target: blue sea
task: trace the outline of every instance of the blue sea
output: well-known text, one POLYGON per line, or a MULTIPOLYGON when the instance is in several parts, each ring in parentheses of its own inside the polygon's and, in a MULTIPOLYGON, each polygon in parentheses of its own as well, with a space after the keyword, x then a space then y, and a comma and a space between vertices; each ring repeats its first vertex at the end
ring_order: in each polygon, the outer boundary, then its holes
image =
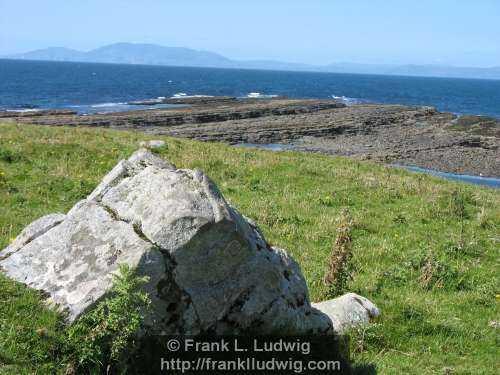
POLYGON ((301 98, 335 98, 348 104, 359 103, 387 103, 435 106, 438 110, 462 114, 472 114, 500 117, 500 80, 481 80, 345 74, 200 68, 130 65, 0 60, 0 110, 16 110, 21 111, 54 108, 72 109, 82 113, 131 110, 139 108, 128 104, 134 101, 184 95, 226 95, 240 97, 266 97, 276 95, 301 98))

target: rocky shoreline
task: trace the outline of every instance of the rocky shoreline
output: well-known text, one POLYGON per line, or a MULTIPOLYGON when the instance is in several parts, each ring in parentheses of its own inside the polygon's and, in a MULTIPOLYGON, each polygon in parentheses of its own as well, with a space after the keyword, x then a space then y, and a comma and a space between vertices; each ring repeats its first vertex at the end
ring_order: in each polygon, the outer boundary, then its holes
POLYGON ((279 143, 292 144, 296 150, 333 155, 341 155, 363 160, 374 160, 390 164, 413 165, 452 173, 500 177, 500 121, 486 117, 474 116, 458 117, 452 114, 439 112, 433 108, 396 105, 360 104, 347 106, 335 100, 314 100, 281 98, 263 99, 238 99, 229 97, 213 98, 199 98, 173 99, 169 103, 190 105, 186 107, 168 109, 144 110, 116 113, 81 115, 70 111, 58 110, 19 113, 9 112, 0 112, 0 121, 58 126, 66 125, 123 129, 134 129, 151 133, 198 140, 234 144, 248 143, 261 144, 279 143))

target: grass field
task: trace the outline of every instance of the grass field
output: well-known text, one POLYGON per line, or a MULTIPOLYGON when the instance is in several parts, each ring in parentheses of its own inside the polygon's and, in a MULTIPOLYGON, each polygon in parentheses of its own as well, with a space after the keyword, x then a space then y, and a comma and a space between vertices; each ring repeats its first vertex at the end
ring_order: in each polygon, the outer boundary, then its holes
MULTIPOLYGON (((335 238, 337 218, 342 210, 349 209, 354 221, 353 244, 350 271, 349 289, 374 301, 382 309, 383 319, 369 327, 352 333, 352 356, 356 367, 368 373, 395 374, 495 374, 498 366, 500 338, 498 328, 490 327, 490 322, 500 320, 499 307, 500 191, 455 183, 424 175, 415 174, 373 163, 294 152, 271 152, 152 136, 141 133, 94 129, 53 128, 0 123, 0 247, 4 247, 31 221, 45 214, 66 211, 89 193, 118 160, 128 157, 138 146, 139 141, 147 139, 164 139, 168 145, 158 152, 181 168, 200 168, 211 176, 229 201, 260 225, 270 243, 286 249, 300 264, 307 280, 312 300, 317 301, 326 297, 327 291, 322 281, 335 238)), ((56 314, 44 308, 38 294, 8 280, 0 274, 0 373, 22 374, 64 372, 66 353, 57 346, 64 335, 64 328, 56 314)))

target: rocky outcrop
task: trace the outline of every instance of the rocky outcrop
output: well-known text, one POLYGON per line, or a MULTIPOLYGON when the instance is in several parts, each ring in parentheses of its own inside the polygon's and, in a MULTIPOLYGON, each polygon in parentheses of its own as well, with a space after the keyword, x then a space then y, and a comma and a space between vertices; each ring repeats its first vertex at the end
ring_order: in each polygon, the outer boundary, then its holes
MULTIPOLYGON (((48 111, 42 111, 21 113, 11 112, 0 112, 0 117, 12 117, 19 122, 30 122, 46 125, 65 125, 111 127, 122 129, 128 129, 133 128, 146 130, 149 128, 160 127, 164 129, 181 125, 197 125, 218 122, 225 122, 249 119, 259 119, 270 116, 286 116, 312 113, 337 108, 344 108, 345 104, 331 100, 309 100, 277 99, 273 100, 253 99, 236 100, 217 97, 211 98, 181 98, 175 99, 169 99, 167 104, 176 104, 180 106, 167 109, 147 110, 140 110, 127 112, 101 113, 82 115, 69 112, 64 116, 64 110, 59 111, 57 117, 48 111)), ((141 109, 139 104, 137 109, 141 109)))
POLYGON ((302 334, 313 333, 330 334, 355 324, 365 323, 379 314, 377 308, 363 297, 350 294, 345 297, 316 305, 311 305, 305 281, 298 265, 285 251, 270 246, 257 226, 228 204, 212 181, 201 171, 179 169, 145 149, 140 149, 127 160, 120 161, 88 197, 78 203, 65 215, 49 215, 30 224, 9 247, 0 253, 0 266, 9 277, 42 291, 49 296, 49 300, 66 314, 68 322, 73 322, 105 297, 112 284, 112 274, 116 272, 120 264, 125 263, 135 268, 139 274, 148 276, 149 280, 144 287, 153 302, 146 321, 153 331, 174 334, 237 334, 247 332, 263 334, 279 333, 302 334))

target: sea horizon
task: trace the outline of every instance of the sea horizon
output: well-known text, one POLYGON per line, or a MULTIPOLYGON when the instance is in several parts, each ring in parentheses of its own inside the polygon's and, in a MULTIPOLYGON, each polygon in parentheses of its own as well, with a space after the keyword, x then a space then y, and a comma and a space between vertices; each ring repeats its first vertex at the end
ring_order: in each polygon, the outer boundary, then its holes
POLYGON ((27 111, 47 109, 71 109, 81 113, 110 112, 158 108, 153 106, 139 108, 130 102, 183 95, 229 96, 242 97, 263 97, 284 96, 292 98, 335 99, 348 104, 396 104, 434 107, 440 111, 463 115, 479 115, 500 118, 500 80, 479 78, 459 78, 350 73, 342 73, 232 68, 193 67, 153 65, 4 59, 0 57, 0 110, 17 111, 27 111))

